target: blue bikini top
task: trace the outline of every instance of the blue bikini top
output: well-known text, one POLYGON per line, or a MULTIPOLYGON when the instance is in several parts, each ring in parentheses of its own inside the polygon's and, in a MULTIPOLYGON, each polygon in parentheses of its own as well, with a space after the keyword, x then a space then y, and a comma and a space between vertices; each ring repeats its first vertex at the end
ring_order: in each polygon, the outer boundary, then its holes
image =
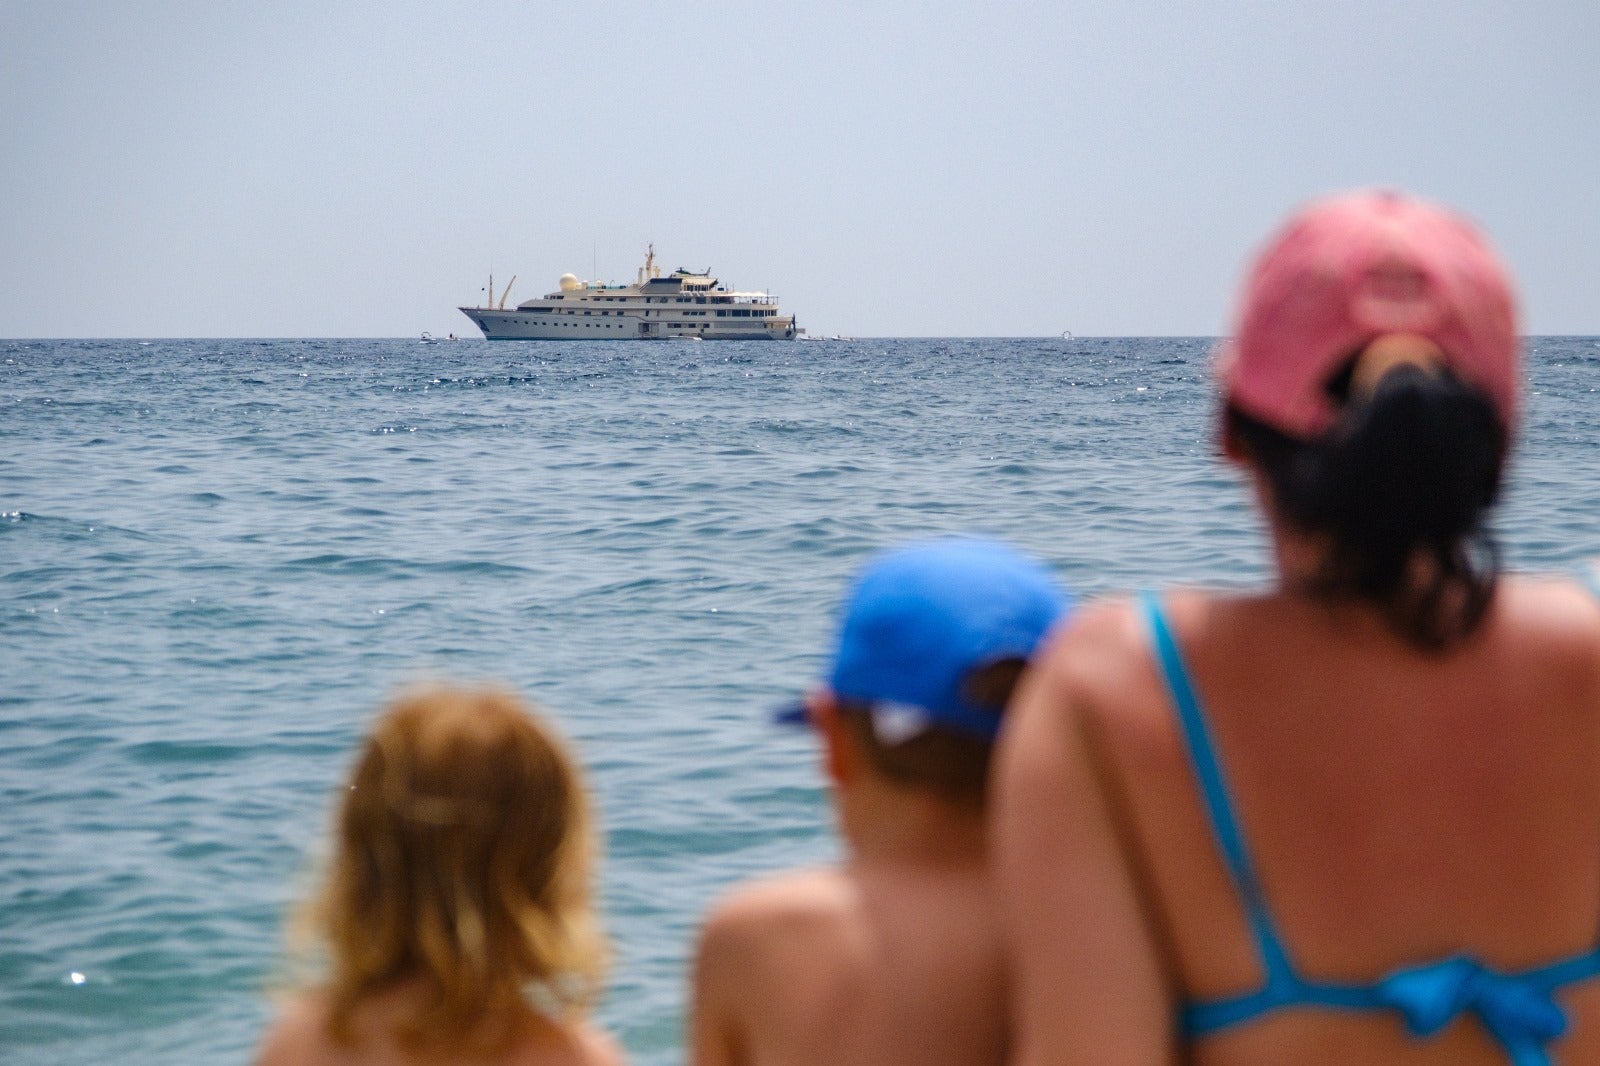
POLYGON ((1213 830, 1241 901, 1266 978, 1259 990, 1225 999, 1187 1003, 1180 1016, 1181 1029, 1190 1037, 1205 1036, 1280 1009, 1307 1006, 1338 1010, 1398 1012, 1411 1033, 1421 1039, 1439 1033, 1463 1013, 1474 1014, 1505 1051, 1512 1066, 1553 1066, 1548 1045, 1566 1032, 1567 1016, 1552 994, 1562 986, 1600 976, 1600 948, 1559 962, 1515 973, 1502 973, 1465 954, 1401 969, 1369 985, 1315 980, 1298 974, 1277 932, 1241 833, 1199 700, 1159 600, 1148 592, 1141 600, 1166 686, 1177 711, 1213 830))

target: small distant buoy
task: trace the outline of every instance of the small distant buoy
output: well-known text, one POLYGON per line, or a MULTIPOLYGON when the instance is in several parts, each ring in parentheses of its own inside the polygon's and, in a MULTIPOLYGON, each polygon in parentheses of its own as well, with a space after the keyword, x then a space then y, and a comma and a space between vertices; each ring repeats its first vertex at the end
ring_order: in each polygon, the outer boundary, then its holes
POLYGON ((1069 330, 1064 330, 1061 334, 1061 338, 1066 340, 1070 340, 1074 339, 1072 332, 1069 330))
POLYGON ((81 985, 85 983, 86 979, 85 975, 80 972, 73 971, 69 975, 69 980, 74 985, 81 985))

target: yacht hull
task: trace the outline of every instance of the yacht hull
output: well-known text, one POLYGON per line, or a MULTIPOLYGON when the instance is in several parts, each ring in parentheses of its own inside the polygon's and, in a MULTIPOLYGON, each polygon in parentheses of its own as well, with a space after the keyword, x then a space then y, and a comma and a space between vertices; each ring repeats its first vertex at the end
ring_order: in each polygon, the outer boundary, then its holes
POLYGON ((759 322, 730 324, 652 319, 629 313, 556 315, 535 313, 523 310, 496 310, 461 307, 461 311, 478 326, 487 340, 574 340, 578 341, 695 339, 708 340, 793 340, 798 332, 791 317, 759 322))

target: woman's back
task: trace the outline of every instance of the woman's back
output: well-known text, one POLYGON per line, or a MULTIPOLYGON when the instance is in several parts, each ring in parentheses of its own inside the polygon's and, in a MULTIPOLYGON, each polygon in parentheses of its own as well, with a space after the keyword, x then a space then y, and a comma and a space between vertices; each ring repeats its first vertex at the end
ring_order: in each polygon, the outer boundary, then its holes
POLYGON ((1600 608, 1573 585, 1504 579, 1490 519, 1521 407, 1520 341, 1510 276, 1479 232, 1453 212, 1391 192, 1366 190, 1308 204, 1270 240, 1247 273, 1233 332, 1216 359, 1223 454, 1248 479, 1277 564, 1273 591, 1254 597, 1173 596, 1086 612, 1052 647, 1019 696, 1002 739, 996 856, 1015 964, 1021 1062, 1156 1063, 1186 1054, 1219 1063, 1545 1063, 1600 1060, 1600 608))
MULTIPOLYGON (((1483 622, 1465 642, 1444 655, 1424 652, 1397 638, 1374 611, 1278 594, 1247 598, 1169 595, 1160 607, 1195 693, 1242 843, 1263 897, 1256 911, 1283 945, 1293 974, 1308 981, 1368 986, 1398 969, 1467 954, 1497 972, 1519 972, 1600 948, 1600 605, 1569 584, 1502 580, 1483 622)), ((1164 933, 1180 1007, 1259 992, 1267 977, 1244 897, 1224 857, 1169 684, 1154 653, 1149 621, 1135 604, 1113 604, 1088 613, 1060 643, 1052 678, 1084 712, 1089 742, 1118 800, 1135 863, 1145 873, 1153 921, 1164 933)), ((1198 1038, 1201 1060, 1242 1064, 1294 1061, 1504 1063, 1507 1053, 1474 1021, 1459 1021, 1424 1043, 1406 1033, 1399 1012, 1289 1005, 1198 1038)), ((1600 1061, 1600 980, 1562 989, 1573 1031, 1561 1044, 1564 1061, 1600 1061)))

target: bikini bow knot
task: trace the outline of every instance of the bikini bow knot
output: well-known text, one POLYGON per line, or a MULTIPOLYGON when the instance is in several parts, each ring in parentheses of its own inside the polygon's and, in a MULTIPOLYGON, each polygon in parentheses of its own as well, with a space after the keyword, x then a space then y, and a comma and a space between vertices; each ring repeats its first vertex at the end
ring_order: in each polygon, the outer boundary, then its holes
POLYGON ((1422 1038, 1437 1033, 1464 1012, 1470 1011, 1479 1017, 1489 1031, 1509 1050, 1518 1066, 1541 1066, 1549 1061, 1543 1046, 1565 1032, 1567 1021, 1564 1011, 1552 998, 1549 990, 1535 986, 1525 979, 1496 972, 1467 957, 1456 957, 1436 963, 1397 972, 1380 982, 1376 989, 1379 999, 1402 1012, 1411 1033, 1422 1038))

